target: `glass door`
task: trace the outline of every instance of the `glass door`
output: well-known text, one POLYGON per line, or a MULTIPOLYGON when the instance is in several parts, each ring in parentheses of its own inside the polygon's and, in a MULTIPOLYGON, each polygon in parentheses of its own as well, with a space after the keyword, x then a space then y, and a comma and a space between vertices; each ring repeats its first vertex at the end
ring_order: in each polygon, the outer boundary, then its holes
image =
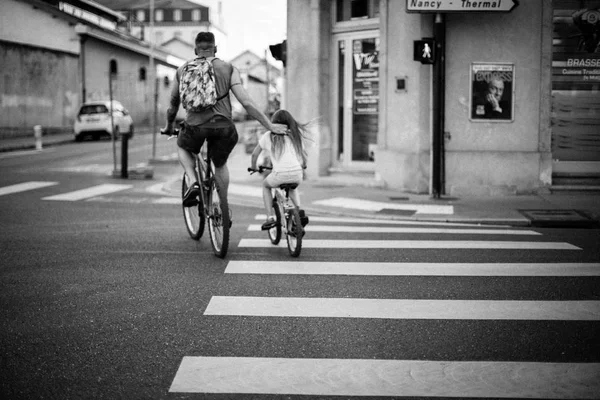
POLYGON ((336 160, 344 166, 364 167, 370 169, 376 156, 379 112, 379 44, 378 33, 374 31, 366 32, 342 34, 334 36, 334 74, 336 81, 334 99, 334 125, 337 129, 335 151, 336 160))

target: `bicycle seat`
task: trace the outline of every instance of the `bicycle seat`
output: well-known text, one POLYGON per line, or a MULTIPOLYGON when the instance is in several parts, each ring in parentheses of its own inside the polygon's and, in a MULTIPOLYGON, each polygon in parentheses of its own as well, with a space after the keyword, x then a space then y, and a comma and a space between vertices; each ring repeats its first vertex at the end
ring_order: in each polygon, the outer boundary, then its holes
POLYGON ((292 190, 297 188, 298 187, 298 183, 284 183, 279 186, 280 189, 287 190, 292 190))

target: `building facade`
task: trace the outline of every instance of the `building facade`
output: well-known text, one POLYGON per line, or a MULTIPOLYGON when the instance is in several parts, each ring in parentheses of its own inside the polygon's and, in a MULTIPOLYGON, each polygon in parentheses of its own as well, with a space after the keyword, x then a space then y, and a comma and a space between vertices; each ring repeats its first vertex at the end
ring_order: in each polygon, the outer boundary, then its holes
POLYGON ((86 101, 108 99, 112 93, 114 99, 121 101, 130 112, 136 125, 149 125, 154 115, 154 101, 151 68, 156 68, 155 76, 162 77, 158 88, 158 97, 166 100, 169 92, 168 82, 162 78, 172 76, 183 61, 161 50, 151 52, 149 44, 117 30, 117 24, 122 18, 119 14, 91 1, 17 0, 0 1, 0 67, 4 77, 0 82, 0 127, 3 135, 10 131, 17 135, 29 133, 34 125, 41 125, 47 130, 71 130, 80 105, 86 101), (33 25, 40 29, 30 29, 33 25))
POLYGON ((358 171, 372 175, 372 179, 387 187, 417 193, 432 193, 434 127, 442 126, 444 132, 440 143, 442 192, 451 195, 498 195, 524 193, 546 190, 560 174, 600 174, 600 47, 597 42, 600 35, 600 2, 596 0, 573 2, 546 0, 471 2, 426 2, 411 0, 289 0, 288 8, 287 69, 286 74, 287 108, 301 120, 307 121, 319 117, 321 122, 315 131, 317 145, 310 155, 309 176, 327 175, 334 171, 358 171), (415 61, 415 41, 440 35, 439 26, 443 26, 444 46, 441 50, 435 43, 428 51, 436 53, 445 50, 443 60, 438 53, 436 63, 443 62, 443 91, 439 98, 435 96, 434 66, 415 61), (425 7, 431 4, 462 8, 437 12, 425 7), (435 101, 442 101, 442 114, 434 113, 435 101), (502 93, 494 101, 487 92, 502 93))
MULTIPOLYGON (((259 109, 269 115, 270 115, 280 108, 283 85, 282 72, 280 68, 268 62, 266 58, 262 58, 250 50, 246 50, 229 61, 239 70, 242 81, 244 87, 259 109)), ((234 96, 231 98, 235 119, 245 119, 248 114, 234 96)))
POLYGON ((152 43, 157 47, 164 46, 166 50, 180 58, 189 59, 194 57, 194 41, 198 33, 202 31, 211 31, 215 36, 217 45, 222 51, 226 50, 227 42, 227 36, 223 26, 222 2, 215 0, 206 0, 201 3, 184 0, 154 0, 153 18, 151 18, 150 0, 96 0, 100 3, 122 14, 125 20, 118 26, 131 35, 152 43))

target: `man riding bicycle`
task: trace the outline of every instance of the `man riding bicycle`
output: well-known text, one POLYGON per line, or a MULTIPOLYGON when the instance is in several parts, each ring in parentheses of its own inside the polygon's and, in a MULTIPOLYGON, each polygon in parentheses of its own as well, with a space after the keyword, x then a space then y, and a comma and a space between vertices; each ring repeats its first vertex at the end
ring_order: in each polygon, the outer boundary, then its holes
MULTIPOLYGON (((226 199, 229 182, 229 172, 227 166, 227 160, 238 140, 238 134, 232 119, 232 110, 229 94, 230 89, 237 99, 251 116, 260 122, 266 129, 276 133, 284 134, 287 128, 283 125, 273 124, 265 114, 258 109, 242 85, 240 73, 234 66, 215 57, 217 50, 213 33, 209 32, 200 32, 195 39, 195 49, 196 59, 188 61, 178 69, 170 99, 170 105, 167 112, 167 120, 165 128, 160 131, 165 134, 173 134, 175 118, 181 102, 186 110, 186 116, 177 140, 179 160, 188 177, 195 176, 194 170, 195 162, 194 154, 198 154, 205 140, 208 140, 208 150, 215 166, 215 178, 220 186, 226 190, 223 194, 226 199), (195 66, 206 61, 210 62, 217 98, 215 105, 201 109, 186 107, 188 99, 181 99, 187 93, 194 93, 188 89, 195 89, 196 82, 182 79, 182 75, 191 65, 195 66)), ((193 182, 183 197, 183 206, 190 206, 194 204, 196 198, 200 193, 200 187, 198 182, 193 182)))

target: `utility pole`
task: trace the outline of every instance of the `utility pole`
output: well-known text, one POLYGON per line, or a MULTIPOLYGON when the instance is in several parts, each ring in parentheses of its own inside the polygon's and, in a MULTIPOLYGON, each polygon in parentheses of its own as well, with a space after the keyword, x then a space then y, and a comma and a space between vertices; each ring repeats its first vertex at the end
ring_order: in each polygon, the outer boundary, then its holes
POLYGON ((152 159, 156 159, 156 144, 157 134, 156 123, 157 125, 156 116, 156 78, 154 58, 154 0, 150 0, 149 30, 148 37, 150 44, 149 67, 149 79, 151 94, 152 92, 151 100, 153 104, 152 109, 152 132, 153 136, 152 159))
POLYGON ((443 185, 445 180, 443 176, 444 170, 443 164, 444 141, 445 97, 445 23, 444 14, 436 13, 434 23, 434 35, 437 57, 434 65, 433 88, 433 100, 432 155, 432 198, 439 200, 444 191, 443 185))
POLYGON ((269 112, 269 108, 270 88, 270 78, 268 56, 268 49, 265 49, 265 57, 266 77, 266 109, 265 114, 269 115, 268 114, 269 112))

